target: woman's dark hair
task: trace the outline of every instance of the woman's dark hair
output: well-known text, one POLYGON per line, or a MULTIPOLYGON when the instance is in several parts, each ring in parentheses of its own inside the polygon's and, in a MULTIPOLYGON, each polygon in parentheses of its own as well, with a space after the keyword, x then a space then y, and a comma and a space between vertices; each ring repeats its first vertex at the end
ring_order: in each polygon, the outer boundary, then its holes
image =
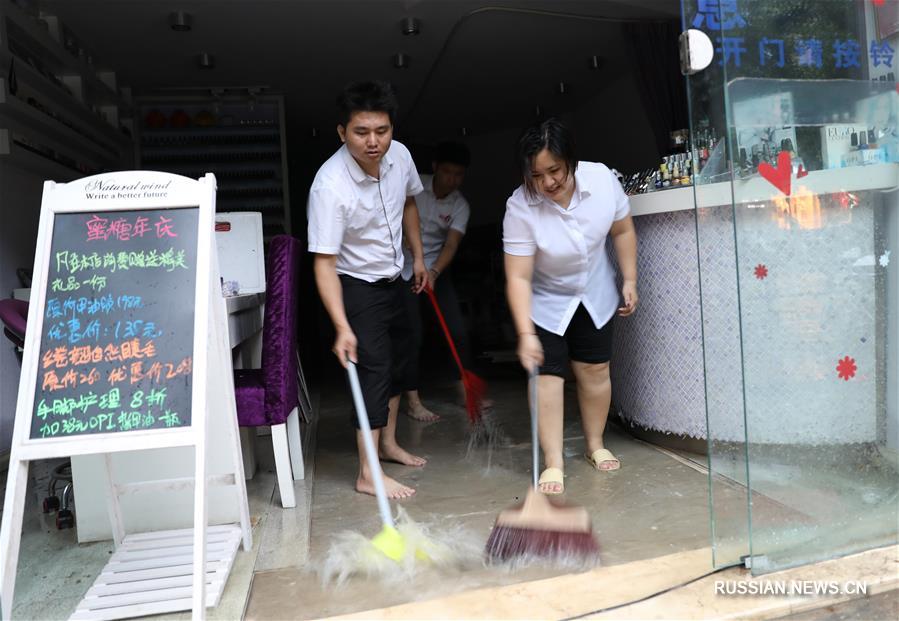
POLYGON ((383 112, 388 114, 391 125, 395 124, 398 105, 394 90, 389 83, 382 81, 366 81, 347 84, 337 98, 337 108, 338 124, 346 127, 353 113, 360 112, 383 112))
POLYGON ((433 161, 438 164, 443 163, 449 163, 459 165, 466 168, 469 166, 471 159, 470 152, 467 146, 461 143, 455 142, 442 142, 436 146, 434 153, 433 161))
POLYGON ((531 197, 538 197, 540 193, 534 182, 532 175, 532 162, 534 157, 545 148, 553 155, 565 163, 568 174, 573 175, 577 168, 578 161, 575 154, 575 145, 574 138, 567 126, 556 118, 550 118, 537 125, 530 127, 523 132, 518 143, 518 162, 526 192, 531 197))

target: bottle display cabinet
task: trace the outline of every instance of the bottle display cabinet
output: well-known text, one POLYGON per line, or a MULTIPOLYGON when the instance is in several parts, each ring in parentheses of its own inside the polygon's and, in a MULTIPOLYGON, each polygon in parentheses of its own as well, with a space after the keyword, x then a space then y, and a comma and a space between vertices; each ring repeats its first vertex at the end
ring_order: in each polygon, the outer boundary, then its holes
POLYGON ((262 213, 265 238, 290 231, 289 199, 283 116, 283 99, 279 96, 251 97, 243 96, 212 98, 181 99, 163 98, 139 98, 139 161, 142 168, 169 172, 196 178, 208 172, 215 174, 218 185, 216 209, 220 212, 253 211, 262 213))
POLYGON ((92 54, 84 49, 75 37, 56 17, 27 10, 28 6, 6 0, 0 3, 0 115, 0 160, 56 181, 64 181, 101 172, 130 167, 133 161, 132 123, 130 117, 130 91, 118 88, 114 71, 104 70, 92 54))

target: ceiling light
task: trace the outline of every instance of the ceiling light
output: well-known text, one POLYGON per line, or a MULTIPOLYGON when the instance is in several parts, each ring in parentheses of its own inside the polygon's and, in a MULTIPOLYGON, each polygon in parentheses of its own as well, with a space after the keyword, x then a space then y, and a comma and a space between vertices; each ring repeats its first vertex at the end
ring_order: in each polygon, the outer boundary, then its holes
POLYGON ((393 56, 393 67, 400 69, 409 69, 410 57, 406 54, 401 52, 397 53, 393 56))
POLYGON ((414 36, 420 34, 420 21, 414 18, 410 17, 405 17, 401 22, 401 30, 402 34, 407 36, 411 35, 414 36))
POLYGON ((186 32, 191 31, 192 27, 193 16, 189 13, 182 11, 173 11, 169 17, 169 23, 172 30, 178 32, 186 32))
POLYGON ((203 52, 197 55, 197 63, 200 68, 207 69, 213 69, 215 66, 215 55, 205 52, 203 52))
POLYGON ((565 82, 564 81, 560 81, 557 87, 559 95, 560 94, 565 94, 567 90, 567 86, 565 82))
POLYGON ((596 55, 592 55, 589 59, 589 66, 591 70, 597 70, 601 68, 603 64, 603 60, 596 55))

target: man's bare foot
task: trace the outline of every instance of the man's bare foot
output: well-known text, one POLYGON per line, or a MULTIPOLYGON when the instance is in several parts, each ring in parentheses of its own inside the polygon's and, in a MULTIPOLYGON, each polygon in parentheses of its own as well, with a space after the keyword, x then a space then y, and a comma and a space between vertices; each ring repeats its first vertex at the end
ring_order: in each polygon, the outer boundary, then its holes
POLYGON ((406 451, 396 444, 389 446, 382 444, 379 449, 379 458, 383 460, 395 462, 403 465, 410 466, 419 467, 423 466, 427 463, 426 459, 413 455, 406 451))
POLYGON ((412 419, 424 422, 435 422, 440 420, 440 416, 430 411, 420 402, 414 405, 409 404, 406 414, 412 419))
MULTIPOLYGON (((385 475, 384 474, 383 479, 386 493, 389 499, 402 499, 411 497, 416 493, 415 489, 401 484, 397 481, 385 475)), ((375 489, 373 479, 359 477, 356 482, 355 488, 357 492, 370 495, 375 495, 375 489)))

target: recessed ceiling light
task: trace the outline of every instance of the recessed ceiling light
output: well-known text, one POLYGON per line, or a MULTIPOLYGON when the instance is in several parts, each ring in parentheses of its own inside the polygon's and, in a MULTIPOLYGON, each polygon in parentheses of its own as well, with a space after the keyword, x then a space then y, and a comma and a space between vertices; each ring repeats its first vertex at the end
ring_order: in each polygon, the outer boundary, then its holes
POLYGON ((411 58, 406 54, 401 52, 397 53, 393 56, 393 67, 400 69, 408 69, 411 58))
POLYGON ((173 11, 169 17, 169 22, 171 29, 177 32, 189 32, 192 28, 193 16, 189 13, 182 11, 173 11))
POLYGON ((408 36, 410 35, 414 36, 420 34, 420 22, 418 19, 411 17, 405 17, 401 22, 401 30, 402 34, 408 36))

